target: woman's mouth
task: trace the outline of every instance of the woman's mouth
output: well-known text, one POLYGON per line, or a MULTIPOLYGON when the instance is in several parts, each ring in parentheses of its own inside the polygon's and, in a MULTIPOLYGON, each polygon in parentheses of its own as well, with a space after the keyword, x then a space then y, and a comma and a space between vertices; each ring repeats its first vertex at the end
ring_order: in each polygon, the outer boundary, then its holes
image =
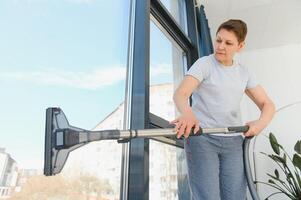
POLYGON ((225 53, 220 52, 216 52, 216 54, 221 55, 225 55, 225 53))

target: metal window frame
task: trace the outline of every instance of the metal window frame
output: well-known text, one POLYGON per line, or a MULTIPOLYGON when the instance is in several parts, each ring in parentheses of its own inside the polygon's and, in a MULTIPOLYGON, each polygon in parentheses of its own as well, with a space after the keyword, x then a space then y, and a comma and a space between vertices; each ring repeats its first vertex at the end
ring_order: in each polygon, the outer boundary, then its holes
MULTIPOLYGON (((149 113, 150 125, 149 129, 150 128, 166 128, 170 127, 170 125, 168 121, 158 116, 151 113, 149 113)), ((175 140, 174 138, 162 137, 155 137, 150 139, 154 140, 170 145, 178 147, 183 149, 184 147, 184 145, 183 140, 175 140)))
POLYGON ((150 13, 170 35, 179 45, 187 54, 187 63, 189 67, 198 59, 199 55, 198 39, 197 28, 196 13, 195 4, 196 6, 195 0, 185 0, 186 6, 187 19, 188 33, 188 37, 169 12, 159 0, 151 0, 151 6, 150 13))
MULTIPOLYGON (((196 10, 195 6, 196 4, 194 0, 185 0, 186 8, 187 19, 188 37, 178 23, 175 20, 169 12, 159 0, 150 0, 151 2, 150 13, 151 15, 169 35, 183 50, 187 56, 187 65, 189 69, 192 64, 199 58, 199 42, 197 27, 197 21, 196 10)), ((165 143, 183 148, 183 143, 174 139, 158 138, 155 140, 165 143)), ((164 126, 156 126, 162 128, 164 126)), ((156 115, 153 115, 153 120, 156 115)), ((160 118, 159 115, 155 117, 160 118)))
MULTIPOLYGON (((125 128, 132 129, 143 129, 148 127, 149 121, 148 117, 149 107, 149 37, 150 17, 149 13, 150 7, 150 1, 148 0, 143 1, 137 0, 131 0, 131 12, 129 41, 128 66, 126 85, 125 114, 125 128)), ((148 178, 149 172, 149 160, 148 156, 149 152, 149 143, 148 139, 138 138, 137 139, 133 139, 128 143, 123 144, 123 150, 121 172, 121 178, 120 199, 125 200, 129 199, 138 200, 147 200, 149 195, 149 182, 148 178)))
MULTIPOLYGON (((186 6, 188 33, 188 37, 183 31, 167 10, 159 0, 131 0, 131 13, 129 41, 128 64, 126 87, 125 114, 124 128, 135 129, 153 128, 164 127, 166 122, 159 117, 149 113, 149 84, 150 86, 149 73, 150 29, 150 15, 152 15, 164 28, 186 53, 187 57, 187 66, 191 66, 195 62, 199 55, 197 30, 195 5, 195 0, 186 0, 186 6)), ((132 139, 129 143, 123 144, 122 166, 121 177, 120 199, 125 200, 149 200, 149 139, 136 138, 138 139, 132 139)), ((172 144, 183 148, 183 144, 176 142, 169 138, 163 138, 156 140, 168 144, 172 144)))

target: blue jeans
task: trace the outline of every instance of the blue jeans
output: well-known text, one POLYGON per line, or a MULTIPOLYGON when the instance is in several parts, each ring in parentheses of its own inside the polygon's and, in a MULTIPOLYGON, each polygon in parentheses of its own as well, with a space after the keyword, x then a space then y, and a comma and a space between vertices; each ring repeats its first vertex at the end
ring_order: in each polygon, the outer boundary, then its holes
POLYGON ((192 199, 195 200, 246 200, 246 189, 247 185, 244 171, 243 156, 243 136, 232 136, 224 137, 205 134, 200 136, 193 136, 185 139, 184 145, 188 169, 188 176, 192 199))

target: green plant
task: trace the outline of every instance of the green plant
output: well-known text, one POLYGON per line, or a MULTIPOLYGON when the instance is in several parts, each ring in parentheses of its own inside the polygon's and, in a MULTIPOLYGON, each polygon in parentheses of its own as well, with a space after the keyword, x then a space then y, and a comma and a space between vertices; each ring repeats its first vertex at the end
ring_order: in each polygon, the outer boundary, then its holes
POLYGON ((293 200, 301 200, 301 140, 297 141, 294 147, 295 152, 292 159, 283 147, 283 146, 278 143, 276 138, 271 132, 269 135, 269 140, 272 148, 275 154, 268 154, 260 152, 267 156, 271 159, 277 164, 284 174, 284 177, 281 177, 277 169, 274 170, 274 175, 267 173, 270 178, 268 181, 268 183, 257 181, 256 182, 268 185, 278 190, 278 191, 270 195, 265 199, 267 199, 274 195, 281 193, 285 194, 288 197, 293 200))

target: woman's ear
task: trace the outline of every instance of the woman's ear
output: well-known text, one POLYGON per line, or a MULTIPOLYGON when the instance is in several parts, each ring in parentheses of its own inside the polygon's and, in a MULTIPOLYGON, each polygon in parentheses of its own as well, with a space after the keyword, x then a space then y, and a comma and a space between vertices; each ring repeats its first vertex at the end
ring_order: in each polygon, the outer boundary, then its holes
POLYGON ((240 52, 242 50, 245 45, 245 41, 243 41, 239 43, 237 52, 240 52))

